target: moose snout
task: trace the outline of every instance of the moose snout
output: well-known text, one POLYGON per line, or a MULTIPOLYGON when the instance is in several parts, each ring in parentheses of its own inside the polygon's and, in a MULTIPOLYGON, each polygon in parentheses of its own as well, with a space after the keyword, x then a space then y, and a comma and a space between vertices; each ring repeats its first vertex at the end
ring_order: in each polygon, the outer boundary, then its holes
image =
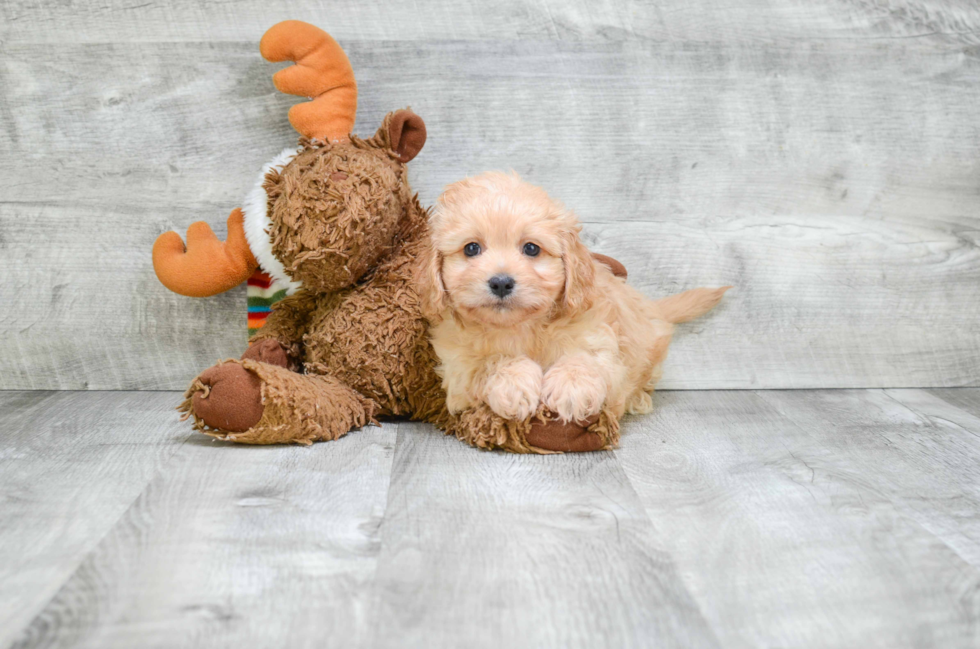
POLYGON ((498 274, 488 280, 488 285, 492 293, 501 298, 503 298, 513 292, 516 282, 513 277, 503 274, 498 274))

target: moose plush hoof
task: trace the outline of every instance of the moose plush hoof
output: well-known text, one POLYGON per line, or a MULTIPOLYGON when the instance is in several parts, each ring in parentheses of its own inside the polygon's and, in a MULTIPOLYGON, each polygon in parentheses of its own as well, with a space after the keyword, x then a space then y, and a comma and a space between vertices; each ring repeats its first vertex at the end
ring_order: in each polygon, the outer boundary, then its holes
POLYGON ((241 357, 242 360, 252 360, 269 364, 293 370, 297 369, 291 361, 285 348, 277 341, 273 339, 262 339, 251 344, 241 357))
POLYGON ((526 440, 531 446, 548 451, 559 452, 589 452, 603 449, 606 445, 599 434, 588 430, 598 419, 598 415, 583 422, 564 422, 558 419, 544 421, 540 419, 533 420, 528 431, 525 436, 526 440))
POLYGON ((262 416, 264 409, 261 393, 261 379, 237 362, 228 362, 207 369, 198 378, 199 387, 192 396, 191 401, 194 414, 209 427, 228 432, 245 432, 258 423, 262 416))

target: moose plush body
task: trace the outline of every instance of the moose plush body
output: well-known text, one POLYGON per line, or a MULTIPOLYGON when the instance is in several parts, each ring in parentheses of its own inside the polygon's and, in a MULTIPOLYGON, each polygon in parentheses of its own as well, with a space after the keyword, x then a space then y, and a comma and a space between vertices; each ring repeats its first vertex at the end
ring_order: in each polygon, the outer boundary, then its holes
MULTIPOLYGON (((194 379, 181 406, 200 431, 220 439, 256 444, 333 440, 382 416, 404 417, 430 422, 474 446, 520 452, 587 451, 613 446, 618 442, 618 421, 607 412, 584 422, 562 422, 543 410, 523 421, 504 420, 483 404, 453 415, 448 411, 415 282, 428 240, 427 215, 409 186, 405 166, 423 147, 426 135, 424 121, 406 109, 388 114, 374 136, 365 140, 351 134, 356 106, 356 85, 347 57, 331 36, 307 23, 288 21, 272 27, 261 40, 261 52, 268 60, 297 62, 276 74, 273 81, 282 92, 314 98, 291 108, 290 121, 303 136, 297 149, 287 150, 267 166, 243 208, 229 216, 227 242, 220 242, 205 223, 195 223, 188 231, 186 248, 176 232, 162 234, 153 248, 157 275, 169 289, 188 296, 214 295, 242 283, 259 265, 293 291, 277 304, 241 359, 218 363, 194 379)), ((618 262, 605 258, 598 260, 624 272, 618 262)))

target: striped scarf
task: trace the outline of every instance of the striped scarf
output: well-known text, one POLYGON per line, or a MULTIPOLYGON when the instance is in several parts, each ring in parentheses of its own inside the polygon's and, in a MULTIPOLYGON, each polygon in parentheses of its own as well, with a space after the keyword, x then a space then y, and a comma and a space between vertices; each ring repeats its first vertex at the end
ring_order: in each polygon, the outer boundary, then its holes
POLYGON ((270 276, 259 269, 247 280, 247 302, 248 334, 250 338, 263 326, 273 304, 286 296, 286 290, 270 276))

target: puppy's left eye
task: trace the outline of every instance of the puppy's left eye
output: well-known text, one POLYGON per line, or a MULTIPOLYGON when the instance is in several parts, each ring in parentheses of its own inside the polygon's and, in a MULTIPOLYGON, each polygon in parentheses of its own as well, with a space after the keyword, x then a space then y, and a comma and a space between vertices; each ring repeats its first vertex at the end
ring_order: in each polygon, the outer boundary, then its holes
POLYGON ((529 242, 524 245, 523 250, 524 254, 530 257, 536 257, 540 252, 540 247, 533 243, 529 242))
POLYGON ((464 246, 464 252, 465 256, 469 257, 473 257, 480 254, 481 250, 480 244, 475 242, 470 242, 464 246))

